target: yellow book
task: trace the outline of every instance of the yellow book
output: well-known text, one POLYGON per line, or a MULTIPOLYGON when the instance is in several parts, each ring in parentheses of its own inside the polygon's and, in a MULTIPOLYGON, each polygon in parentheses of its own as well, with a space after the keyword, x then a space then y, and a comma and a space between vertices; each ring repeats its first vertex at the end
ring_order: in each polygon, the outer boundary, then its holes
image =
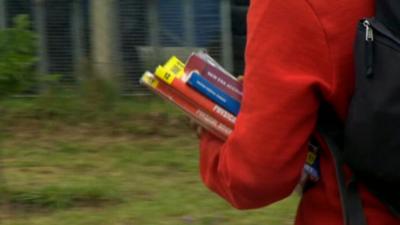
POLYGON ((158 66, 155 72, 155 75, 168 84, 172 84, 175 78, 180 79, 183 77, 185 64, 176 57, 174 56, 168 60, 164 66, 158 66))
POLYGON ((165 64, 163 67, 169 72, 175 75, 179 79, 183 77, 184 73, 185 64, 175 56, 172 56, 165 64))
POLYGON ((149 72, 145 72, 140 81, 141 81, 141 83, 147 84, 149 86, 153 88, 157 88, 157 87, 159 83, 159 82, 154 76, 154 75, 149 72))

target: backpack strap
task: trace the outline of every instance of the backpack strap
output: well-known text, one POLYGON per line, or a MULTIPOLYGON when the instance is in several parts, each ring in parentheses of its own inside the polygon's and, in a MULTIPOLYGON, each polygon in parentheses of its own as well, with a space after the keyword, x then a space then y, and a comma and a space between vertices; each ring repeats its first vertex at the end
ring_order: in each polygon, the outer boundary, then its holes
POLYGON ((361 199, 358 193, 356 180, 353 178, 347 185, 343 170, 344 162, 342 154, 344 138, 344 130, 343 123, 337 116, 332 107, 328 104, 321 107, 317 129, 329 148, 333 157, 335 169, 340 195, 344 225, 367 225, 365 217, 361 199))

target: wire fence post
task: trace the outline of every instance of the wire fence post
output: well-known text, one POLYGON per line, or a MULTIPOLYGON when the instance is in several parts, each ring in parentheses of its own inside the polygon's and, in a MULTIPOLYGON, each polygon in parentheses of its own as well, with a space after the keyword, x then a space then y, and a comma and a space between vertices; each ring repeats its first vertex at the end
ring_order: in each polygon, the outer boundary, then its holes
POLYGON ((183 8, 184 12, 184 19, 183 17, 184 22, 184 26, 185 42, 185 46, 191 47, 195 45, 194 36, 195 38, 194 17, 194 9, 193 0, 183 0, 184 4, 183 8))
POLYGON ((0 0, 0 29, 5 29, 7 24, 6 23, 7 14, 6 9, 6 0, 0 0))
POLYGON ((158 10, 158 0, 148 0, 148 17, 150 40, 150 46, 153 46, 153 50, 155 59, 157 62, 160 55, 156 53, 159 53, 161 48, 160 43, 160 37, 159 39, 160 31, 159 17, 158 10))
POLYGON ((38 37, 38 55, 39 59, 38 72, 41 76, 42 75, 48 74, 48 54, 47 47, 46 26, 46 19, 45 0, 35 0, 33 1, 34 21, 34 28, 37 33, 38 37))
POLYGON ((78 73, 84 56, 84 49, 83 38, 84 34, 83 29, 83 14, 81 0, 73 0, 72 10, 71 25, 73 52, 72 51, 73 57, 74 70, 75 74, 80 75, 76 73, 78 73))
POLYGON ((120 61, 119 40, 119 33, 117 5, 118 1, 114 0, 92 0, 90 5, 91 29, 91 51, 95 73, 101 77, 108 80, 115 80, 115 76, 121 73, 120 67, 121 59, 120 61))
POLYGON ((222 59, 224 67, 230 72, 233 72, 233 60, 232 39, 231 10, 231 5, 230 0, 221 0, 220 10, 221 16, 221 37, 222 59))

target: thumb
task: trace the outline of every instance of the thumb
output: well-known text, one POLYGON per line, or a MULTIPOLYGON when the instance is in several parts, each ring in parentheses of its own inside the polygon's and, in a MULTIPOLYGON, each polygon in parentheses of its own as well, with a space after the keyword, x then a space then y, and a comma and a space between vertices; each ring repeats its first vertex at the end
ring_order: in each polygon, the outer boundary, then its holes
POLYGON ((200 126, 198 126, 196 130, 196 133, 199 138, 200 138, 203 131, 203 128, 200 126))

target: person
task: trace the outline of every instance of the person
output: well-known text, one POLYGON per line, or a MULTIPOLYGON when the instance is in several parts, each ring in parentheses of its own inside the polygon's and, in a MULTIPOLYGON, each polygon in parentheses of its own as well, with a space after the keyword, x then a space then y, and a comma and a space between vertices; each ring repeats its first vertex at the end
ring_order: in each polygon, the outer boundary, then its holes
MULTIPOLYGON (((291 195, 300 179, 307 153, 309 139, 315 132, 318 111, 323 101, 328 101, 334 108, 341 120, 345 121, 350 100, 354 90, 355 76, 353 54, 353 44, 356 32, 356 26, 360 18, 374 16, 374 0, 337 0, 333 1, 317 0, 251 0, 248 17, 248 39, 246 53, 246 68, 243 82, 244 90, 241 111, 237 118, 235 129, 226 141, 222 141, 206 131, 202 131, 200 137, 200 171, 203 183, 238 209, 252 209, 266 206, 291 195)), ((341 205, 332 156, 323 140, 316 134, 322 148, 320 155, 320 165, 321 179, 303 193, 296 217, 296 225, 343 225, 341 205)), ((389 225, 400 224, 400 220, 390 213, 391 212, 361 184, 358 187, 362 199, 368 225, 389 225)))

